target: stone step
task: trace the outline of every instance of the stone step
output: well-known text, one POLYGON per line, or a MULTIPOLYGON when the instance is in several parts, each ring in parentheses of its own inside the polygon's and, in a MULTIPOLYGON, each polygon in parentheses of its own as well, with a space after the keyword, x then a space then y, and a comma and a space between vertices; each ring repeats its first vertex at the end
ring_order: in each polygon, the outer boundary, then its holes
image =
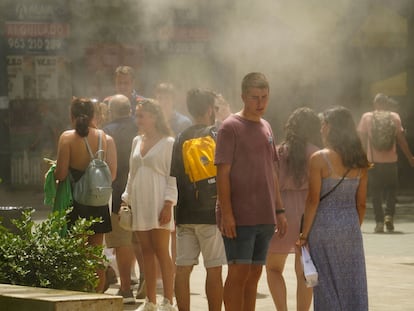
POLYGON ((90 293, 42 288, 31 287, 5 284, 0 284, 0 310, 9 311, 81 311, 85 310, 92 311, 123 311, 123 306, 122 297, 105 294, 90 293))

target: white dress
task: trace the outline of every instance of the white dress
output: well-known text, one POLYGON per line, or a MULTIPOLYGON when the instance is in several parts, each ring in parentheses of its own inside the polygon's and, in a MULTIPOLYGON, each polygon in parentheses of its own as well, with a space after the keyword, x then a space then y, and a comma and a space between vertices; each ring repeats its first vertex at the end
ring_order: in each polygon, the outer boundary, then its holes
POLYGON ((141 150, 142 136, 136 136, 133 141, 130 158, 130 168, 127 185, 122 197, 123 201, 130 205, 133 217, 132 226, 132 231, 147 231, 153 229, 161 229, 174 230, 174 223, 173 216, 170 223, 160 226, 158 219, 165 200, 172 201, 175 206, 177 199, 177 189, 175 177, 170 176, 170 172, 172 152, 174 141, 173 137, 166 137, 161 139, 142 157, 140 150, 141 150))

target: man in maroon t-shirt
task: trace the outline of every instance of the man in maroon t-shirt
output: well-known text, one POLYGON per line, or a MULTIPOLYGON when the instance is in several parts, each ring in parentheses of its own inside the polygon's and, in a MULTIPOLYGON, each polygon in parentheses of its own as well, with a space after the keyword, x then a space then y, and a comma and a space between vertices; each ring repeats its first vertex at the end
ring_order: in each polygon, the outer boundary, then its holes
POLYGON ((242 80, 242 99, 245 105, 241 111, 228 117, 223 123, 218 133, 215 160, 217 167, 217 188, 218 192, 217 215, 217 222, 223 236, 228 264, 228 273, 224 287, 224 302, 226 311, 255 310, 257 286, 266 257, 269 242, 273 235, 276 223, 278 232, 282 236, 286 233, 287 224, 279 193, 278 182, 274 169, 277 156, 272 130, 268 122, 261 118, 267 109, 269 97, 269 85, 265 76, 260 73, 250 73, 242 80))

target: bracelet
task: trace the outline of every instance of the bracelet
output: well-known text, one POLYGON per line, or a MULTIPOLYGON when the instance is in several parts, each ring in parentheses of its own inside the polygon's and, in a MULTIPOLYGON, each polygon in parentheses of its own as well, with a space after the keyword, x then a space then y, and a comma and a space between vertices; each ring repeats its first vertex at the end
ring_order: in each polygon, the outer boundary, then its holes
POLYGON ((276 209, 276 215, 282 214, 285 213, 285 209, 276 209))
POLYGON ((307 241, 307 237, 302 233, 300 233, 299 238, 300 240, 307 241))

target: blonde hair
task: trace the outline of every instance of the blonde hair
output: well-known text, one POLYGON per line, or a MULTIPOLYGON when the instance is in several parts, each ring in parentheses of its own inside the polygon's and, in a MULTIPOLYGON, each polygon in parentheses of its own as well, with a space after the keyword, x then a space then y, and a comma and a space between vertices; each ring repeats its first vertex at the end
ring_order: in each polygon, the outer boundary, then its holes
POLYGON ((153 99, 147 98, 138 102, 138 109, 144 109, 142 110, 150 113, 155 116, 156 121, 155 124, 156 128, 162 135, 167 136, 171 136, 172 134, 171 130, 168 125, 163 111, 161 107, 157 101, 153 99))

